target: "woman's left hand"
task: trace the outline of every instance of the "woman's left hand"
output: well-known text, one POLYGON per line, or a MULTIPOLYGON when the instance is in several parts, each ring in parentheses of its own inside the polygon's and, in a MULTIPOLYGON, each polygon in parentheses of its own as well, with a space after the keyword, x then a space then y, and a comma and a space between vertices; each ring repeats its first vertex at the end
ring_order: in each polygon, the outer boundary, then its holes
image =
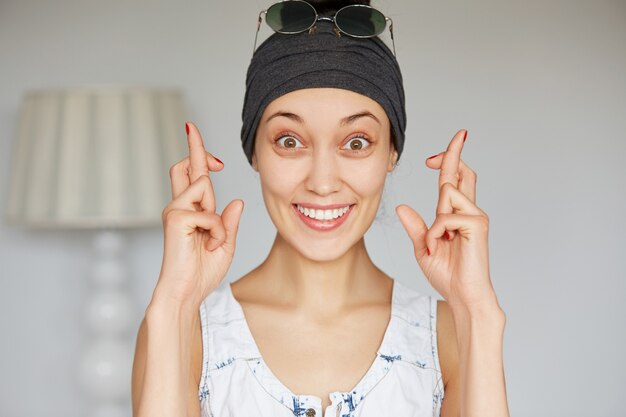
POLYGON ((407 205, 396 206, 396 212, 414 245, 414 251, 417 261, 430 283, 446 300, 452 308, 463 307, 470 311, 486 306, 493 307, 495 300, 495 293, 490 279, 488 249, 488 237, 489 219, 486 213, 475 205, 476 187, 476 174, 460 158, 467 133, 463 128, 453 137, 446 151, 428 159, 426 163, 429 168, 440 169, 439 184, 439 196, 435 220, 429 229, 420 215, 407 205))

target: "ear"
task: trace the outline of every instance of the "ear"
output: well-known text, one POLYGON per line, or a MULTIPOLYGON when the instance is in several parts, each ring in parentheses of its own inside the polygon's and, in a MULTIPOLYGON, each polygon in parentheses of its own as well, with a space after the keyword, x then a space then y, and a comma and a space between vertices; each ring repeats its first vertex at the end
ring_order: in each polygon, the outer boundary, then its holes
POLYGON ((389 155, 389 159, 387 169, 388 173, 389 172, 393 171, 396 165, 396 163, 398 159, 398 152, 392 146, 392 149, 389 155))
POLYGON ((253 152, 252 157, 252 167, 257 173, 258 171, 257 162, 256 158, 256 154, 257 153, 253 152))

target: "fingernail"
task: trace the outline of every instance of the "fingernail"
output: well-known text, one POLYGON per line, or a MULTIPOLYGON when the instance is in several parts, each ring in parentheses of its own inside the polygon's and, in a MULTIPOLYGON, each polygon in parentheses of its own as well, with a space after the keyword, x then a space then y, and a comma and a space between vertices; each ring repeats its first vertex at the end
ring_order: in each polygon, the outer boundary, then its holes
POLYGON ((185 123, 185 125, 187 136, 189 133, 189 127, 188 123, 185 123))
POLYGON ((430 252, 427 246, 427 252, 428 256, 430 256, 430 252))
POLYGON ((463 138, 464 143, 467 137, 467 130, 465 130, 463 138))
POLYGON ((214 160, 215 159, 219 162, 224 165, 224 163, 218 158, 214 156, 214 160))
POLYGON ((451 239, 450 238, 449 234, 446 230, 444 233, 444 238, 447 240, 451 239))
POLYGON ((436 157, 437 155, 438 157, 438 154, 434 154, 436 155, 431 156, 428 158, 426 159, 429 160, 436 157))

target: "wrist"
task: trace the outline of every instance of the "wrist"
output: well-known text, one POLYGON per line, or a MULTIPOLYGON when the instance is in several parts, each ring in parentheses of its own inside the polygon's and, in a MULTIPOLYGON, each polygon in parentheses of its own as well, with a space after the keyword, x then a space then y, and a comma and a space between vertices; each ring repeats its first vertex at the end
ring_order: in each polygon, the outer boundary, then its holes
POLYGON ((174 285, 170 284, 167 279, 163 279, 159 276, 159 280, 152 294, 151 304, 155 304, 162 305, 170 309, 198 308, 203 301, 200 296, 201 289, 197 286, 193 289, 188 289, 183 291, 174 285))
POLYGON ((464 306, 459 306, 451 307, 456 330, 458 348, 461 355, 467 355, 471 345, 480 346, 480 351, 486 353, 495 349, 495 352, 501 351, 506 321, 506 315, 497 303, 495 304, 487 304, 475 305, 471 310, 464 306))
POLYGON ((157 316, 165 314, 170 317, 174 317, 197 314, 200 307, 201 302, 189 300, 180 300, 166 295, 159 291, 157 287, 154 292, 151 300, 146 309, 146 316, 157 316))
POLYGON ((486 322, 491 323, 506 322, 506 315, 504 311, 500 306, 494 293, 490 296, 485 298, 482 302, 469 305, 458 303, 449 303, 455 319, 460 320, 458 319, 468 320, 472 322, 482 323, 486 322))
POLYGON ((448 303, 453 312, 457 312, 460 314, 476 317, 493 316, 504 316, 504 311, 501 307, 495 292, 492 287, 479 301, 469 303, 459 300, 449 300, 448 303))

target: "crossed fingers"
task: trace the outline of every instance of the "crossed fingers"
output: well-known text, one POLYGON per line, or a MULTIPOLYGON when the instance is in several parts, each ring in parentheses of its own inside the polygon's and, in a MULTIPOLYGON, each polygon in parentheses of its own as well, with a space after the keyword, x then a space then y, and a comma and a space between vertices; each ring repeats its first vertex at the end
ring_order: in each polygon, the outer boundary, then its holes
POLYGON ((189 156, 174 164, 170 169, 171 186, 172 198, 175 199, 191 186, 190 185, 202 176, 206 176, 208 180, 208 187, 210 192, 204 194, 200 206, 202 207, 195 206, 196 209, 203 209, 211 212, 215 212, 215 198, 212 185, 209 176, 209 171, 220 171, 224 166, 221 161, 205 150, 201 136, 195 124, 187 122, 188 134, 188 138, 189 156))
MULTIPOLYGON (((439 181, 438 182, 440 194, 436 211, 437 215, 453 213, 480 215, 486 215, 482 210, 475 205, 476 199, 476 185, 477 177, 476 173, 463 162, 461 158, 461 154, 467 135, 466 129, 461 129, 455 135, 448 145, 447 150, 427 159, 426 164, 429 168, 436 169, 440 169, 439 181), (449 186, 445 185, 448 182, 449 186)), ((449 241, 456 235, 454 230, 447 231, 449 241)))

